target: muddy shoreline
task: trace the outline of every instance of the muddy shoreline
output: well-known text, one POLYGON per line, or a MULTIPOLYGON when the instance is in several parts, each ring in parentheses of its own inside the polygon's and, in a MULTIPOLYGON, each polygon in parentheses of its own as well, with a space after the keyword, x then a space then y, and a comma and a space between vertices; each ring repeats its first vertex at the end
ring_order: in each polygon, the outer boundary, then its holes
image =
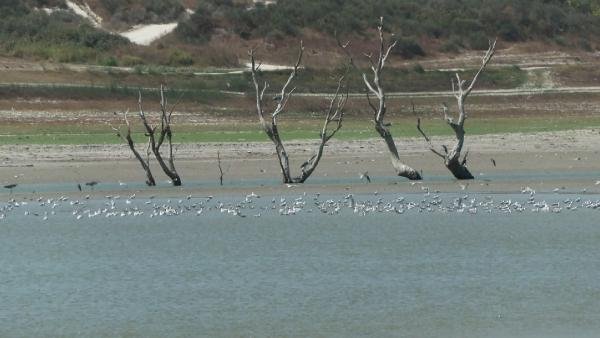
MULTIPOLYGON (((175 196, 185 193, 232 194, 253 191, 272 193, 299 191, 314 191, 393 192, 420 192, 423 185, 442 191, 469 191, 514 192, 526 186, 545 191, 600 193, 600 185, 596 184, 600 177, 600 132, 591 129, 560 132, 469 136, 466 141, 470 154, 469 166, 477 179, 467 184, 453 180, 438 157, 427 151, 421 139, 415 138, 397 139, 403 160, 424 173, 425 181, 417 184, 395 177, 382 141, 378 139, 355 141, 331 141, 320 165, 307 184, 295 187, 288 187, 280 183, 280 173, 271 143, 211 143, 178 145, 176 155, 178 168, 185 185, 177 189, 168 186, 167 179, 153 161, 154 174, 160 184, 148 192, 175 196), (218 186, 217 152, 220 152, 224 169, 225 187, 218 186), (366 170, 373 179, 373 185, 359 180, 359 175, 366 170)), ((77 182, 101 181, 97 191, 124 190, 142 190, 143 172, 125 145, 89 145, 85 146, 35 145, 3 145, 0 150, 3 155, 0 165, 0 182, 4 185, 14 183, 22 185, 51 184, 72 185, 74 193, 77 182)), ((313 154, 315 143, 307 141, 287 143, 293 170, 313 154)), ((451 138, 438 138, 436 144, 449 143, 451 138)))

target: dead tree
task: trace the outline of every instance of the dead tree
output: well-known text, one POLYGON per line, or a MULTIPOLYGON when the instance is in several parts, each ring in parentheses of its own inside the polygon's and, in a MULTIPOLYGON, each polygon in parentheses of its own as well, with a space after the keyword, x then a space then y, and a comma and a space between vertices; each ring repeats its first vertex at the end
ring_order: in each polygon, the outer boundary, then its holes
POLYGON ((218 150, 217 155, 217 162, 220 176, 219 177, 220 185, 223 186, 223 184, 224 172, 222 167, 221 162, 220 152, 218 150))
MULTIPOLYGON (((382 73, 389 55, 398 42, 387 43, 383 31, 383 18, 381 18, 378 28, 379 38, 379 50, 376 60, 372 54, 365 54, 370 64, 370 68, 372 72, 372 79, 369 79, 366 73, 362 74, 363 81, 367 88, 367 99, 370 107, 374 115, 374 125, 377 132, 385 142, 391 157, 392 164, 398 176, 404 177, 410 180, 421 180, 422 177, 418 171, 403 163, 400 159, 399 152, 390 130, 391 123, 385 123, 385 116, 387 111, 386 96, 382 81, 382 73), (371 95, 375 96, 378 102, 374 103, 371 99, 371 95)), ((339 46, 348 54, 353 65, 352 56, 348 50, 349 42, 344 45, 338 42, 339 46)))
POLYGON ((291 73, 278 95, 274 98, 276 105, 269 117, 265 115, 264 100, 265 94, 269 86, 266 82, 262 88, 259 84, 258 79, 258 72, 261 65, 256 65, 254 49, 249 52, 251 58, 252 70, 251 68, 253 82, 256 93, 256 106, 260 122, 263 129, 275 146, 276 152, 282 173, 284 183, 304 183, 314 171, 322 157, 326 144, 341 128, 344 115, 344 108, 348 98, 347 87, 345 92, 342 92, 344 77, 339 78, 337 89, 329 104, 322 129, 320 133, 320 142, 316 154, 301 165, 301 172, 300 176, 292 176, 289 163, 289 157, 280 136, 277 122, 277 118, 283 113, 295 89, 290 87, 297 76, 302 59, 304 50, 302 43, 301 43, 298 57, 291 73), (330 129, 330 125, 333 121, 334 127, 330 129))
POLYGON ((155 186, 156 182, 152 174, 150 166, 150 158, 151 152, 150 147, 150 143, 148 143, 146 154, 146 158, 143 158, 141 154, 136 149, 134 141, 131 136, 131 127, 129 121, 127 117, 128 111, 124 113, 124 119, 126 126, 126 131, 127 132, 123 133, 120 128, 115 127, 111 126, 114 131, 116 131, 118 137, 119 137, 126 143, 127 143, 136 158, 140 163, 146 174, 146 184, 149 186, 155 186))
POLYGON ((467 167, 468 150, 461 160, 461 154, 464 143, 465 132, 464 125, 467 115, 465 108, 465 104, 466 100, 473 89, 480 75, 486 67, 492 58, 495 52, 496 40, 491 41, 488 49, 482 60, 482 64, 467 87, 467 81, 461 79, 460 75, 456 72, 455 79, 452 79, 452 88, 453 94, 457 100, 458 118, 455 123, 454 118, 448 115, 448 108, 446 104, 443 105, 443 109, 444 119, 454 132, 456 137, 456 142, 450 151, 446 145, 442 145, 443 152, 436 150, 431 141, 431 140, 421 128, 420 118, 417 122, 417 128, 428 144, 430 150, 444 160, 444 164, 453 175, 459 180, 475 179, 467 167))
POLYGON ((172 115, 175 108, 174 104, 169 111, 167 108, 167 100, 164 94, 164 88, 161 84, 160 91, 160 124, 156 126, 151 126, 143 109, 141 91, 139 94, 138 104, 139 108, 139 116, 144 126, 146 135, 149 139, 149 149, 151 150, 164 173, 170 178, 174 186, 181 186, 182 182, 180 177, 176 170, 174 163, 174 156, 172 138, 173 133, 171 127, 172 115), (168 147, 168 157, 165 161, 161 152, 161 148, 166 140, 168 147))

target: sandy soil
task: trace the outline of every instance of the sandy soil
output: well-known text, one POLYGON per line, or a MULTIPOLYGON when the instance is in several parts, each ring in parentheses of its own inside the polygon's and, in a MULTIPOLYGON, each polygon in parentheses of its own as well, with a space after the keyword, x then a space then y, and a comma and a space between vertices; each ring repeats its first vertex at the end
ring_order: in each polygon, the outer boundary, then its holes
POLYGON ((177 27, 178 23, 170 23, 166 24, 157 24, 143 25, 137 26, 130 30, 118 34, 128 39, 132 42, 139 45, 148 46, 153 42, 166 35, 170 33, 177 27))
MULTIPOLYGON (((140 25, 133 27, 129 30, 124 32, 112 32, 122 36, 130 40, 132 43, 144 46, 148 46, 153 42, 172 32, 177 27, 178 23, 174 22, 175 23, 140 25)), ((69 9, 75 14, 87 20, 96 27, 103 28, 103 19, 91 9, 87 3, 79 4, 69 0, 65 0, 69 9)), ((42 8, 48 12, 55 11, 51 8, 42 8)))
MULTIPOLYGON (((590 130, 578 130, 565 132, 472 136, 467 138, 467 146, 470 152, 470 168, 478 179, 466 185, 470 191, 519 191, 522 187, 529 186, 540 191, 552 191, 557 188, 563 191, 582 191, 600 193, 600 185, 595 184, 600 177, 600 132, 590 130), (536 174, 552 174, 552 178, 536 178, 536 174)), ((125 145, 61 146, 28 145, 24 146, 1 146, 0 182, 25 184, 48 183, 81 183, 94 180, 102 182, 143 182, 143 173, 125 145)), ((351 189, 355 191, 419 191, 423 183, 442 191, 454 191, 464 189, 466 184, 452 180, 439 158, 425 150, 421 139, 397 139, 403 151, 405 161, 434 179, 416 185, 399 178, 394 180, 392 169, 382 143, 379 139, 359 141, 334 141, 328 146, 325 156, 312 178, 318 183, 335 177, 341 179, 338 183, 326 185, 328 191, 351 189), (359 180, 359 174, 367 170, 376 183, 369 185, 359 180)), ((193 187, 183 187, 184 191, 201 191, 212 194, 243 190, 274 191, 287 190, 285 186, 258 183, 252 188, 216 188, 202 189, 197 182, 216 182, 218 178, 216 155, 220 152, 227 182, 241 182, 245 180, 255 180, 259 182, 279 182, 280 174, 271 143, 233 143, 211 144, 186 144, 177 146, 177 166, 185 182, 196 182, 193 187)), ((288 151, 292 157, 294 170, 313 154, 315 144, 307 141, 288 143, 288 151)), ((312 183, 298 188, 306 191, 326 189, 321 185, 312 183)), ((166 177, 157 168, 153 168, 158 181, 165 181, 166 177)), ((451 139, 437 139, 439 143, 449 143, 451 139)), ((173 194, 182 190, 165 190, 173 194)))
POLYGON ((101 17, 92 11, 92 10, 85 2, 82 6, 72 1, 66 0, 67 6, 76 14, 90 21, 93 25, 97 27, 101 27, 103 21, 101 17))

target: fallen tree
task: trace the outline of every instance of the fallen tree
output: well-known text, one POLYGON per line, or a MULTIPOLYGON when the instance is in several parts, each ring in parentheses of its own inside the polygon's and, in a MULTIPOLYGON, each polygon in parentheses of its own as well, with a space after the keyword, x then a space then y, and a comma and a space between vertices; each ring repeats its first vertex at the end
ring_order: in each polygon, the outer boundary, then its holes
POLYGON ((456 142, 450 151, 446 145, 442 145, 442 151, 436 150, 431 141, 421 127, 420 117, 417 121, 417 128, 426 141, 431 151, 443 159, 446 167, 459 180, 474 179, 474 177, 468 169, 467 164, 468 150, 461 159, 461 154, 464 144, 465 132, 464 125, 468 115, 465 109, 466 100, 473 89, 479 77, 491 60, 495 52, 496 40, 491 41, 488 49, 482 60, 482 64, 467 87, 467 81, 462 79, 457 72, 454 79, 452 79, 452 90, 454 95, 457 100, 458 118, 455 123, 455 119, 448 114, 449 109, 445 103, 443 106, 443 113, 445 122, 451 127, 455 134, 456 142))
POLYGON ((323 126, 320 133, 320 141, 316 153, 308 160, 303 163, 300 168, 301 172, 299 176, 293 176, 291 172, 289 161, 289 156, 281 139, 277 122, 278 117, 283 113, 295 89, 290 87, 298 74, 302 60, 304 51, 304 47, 301 42, 297 60, 286 82, 282 87, 278 95, 274 99, 276 103, 271 114, 265 114, 265 104, 264 102, 265 94, 270 85, 266 81, 261 89, 258 80, 260 65, 257 66, 255 58, 255 50, 250 50, 252 78, 256 93, 256 106, 260 122, 263 129, 266 134, 275 146, 277 156, 282 173, 284 183, 304 183, 316 169, 323 155, 326 144, 341 128, 344 115, 344 108, 348 98, 348 92, 346 87, 345 93, 342 91, 344 78, 343 76, 339 79, 337 89, 330 101, 326 112, 323 126), (329 126, 333 123, 332 127, 329 126))

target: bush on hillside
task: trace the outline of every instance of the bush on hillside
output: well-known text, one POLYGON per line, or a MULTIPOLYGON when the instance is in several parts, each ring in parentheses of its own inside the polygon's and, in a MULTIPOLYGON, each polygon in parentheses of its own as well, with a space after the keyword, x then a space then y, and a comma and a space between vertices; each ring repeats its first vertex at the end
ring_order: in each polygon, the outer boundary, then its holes
POLYGON ((194 41, 200 34, 207 41, 207 35, 219 28, 233 32, 245 39, 262 38, 278 39, 282 36, 296 36, 303 29, 311 29, 331 35, 335 33, 342 35, 363 35, 375 28, 379 17, 384 15, 389 32, 399 32, 410 42, 414 42, 397 51, 409 57, 421 55, 415 46, 422 38, 447 40, 455 36, 460 36, 460 44, 455 41, 444 46, 445 50, 454 51, 463 46, 470 48, 483 48, 484 37, 496 37, 508 41, 520 41, 532 39, 551 39, 569 34, 577 34, 586 39, 600 33, 600 17, 595 15, 591 4, 600 1, 596 0, 397 0, 366 1, 362 0, 284 0, 272 5, 249 8, 248 2, 225 0, 206 0, 204 13, 198 13, 178 31, 181 38, 194 41))
POLYGON ((191 66, 194 62, 192 55, 184 51, 177 49, 171 52, 169 56, 168 63, 169 65, 174 66, 191 66))
POLYGON ((191 42, 200 42, 202 43, 210 40, 210 37, 217 25, 210 12, 208 7, 202 5, 195 13, 191 15, 190 19, 180 23, 176 29, 176 34, 186 41, 191 42))
POLYGON ((124 22, 128 24, 153 23, 162 23, 176 20, 184 11, 184 8, 178 0, 130 0, 126 1, 120 0, 100 0, 101 5, 106 9, 111 16, 111 21, 124 22))
POLYGON ((424 56, 425 52, 422 48, 417 41, 411 38, 402 38, 398 40, 396 45, 392 51, 393 54, 401 56, 407 59, 411 59, 418 56, 424 56))
MULTIPOLYGON (((55 60, 61 62, 82 62, 96 60, 97 55, 123 45, 129 44, 127 40, 119 36, 98 30, 87 23, 82 23, 78 17, 67 12, 56 12, 49 15, 42 11, 33 11, 15 7, 13 13, 18 11, 19 15, 8 16, 0 20, 0 47, 8 54, 18 56, 32 56, 38 58, 55 60)), ((4 8, 0 6, 0 12, 4 8)))

